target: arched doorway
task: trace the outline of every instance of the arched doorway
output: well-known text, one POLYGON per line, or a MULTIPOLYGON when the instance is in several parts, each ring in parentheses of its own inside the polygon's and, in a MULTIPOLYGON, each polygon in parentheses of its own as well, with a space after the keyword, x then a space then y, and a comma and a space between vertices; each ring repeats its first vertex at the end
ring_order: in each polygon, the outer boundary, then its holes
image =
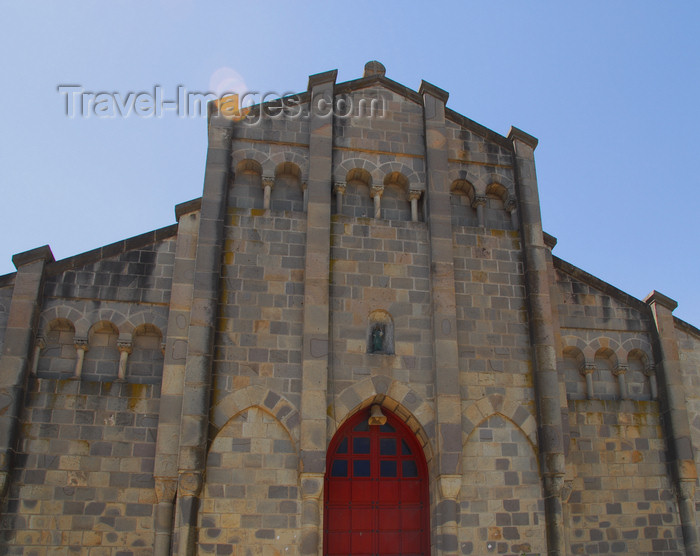
POLYGON ((386 409, 382 410, 387 419, 384 425, 369 425, 370 409, 366 408, 349 419, 334 436, 328 450, 324 495, 324 554, 328 556, 390 555, 429 555, 429 509, 427 467, 423 451, 414 434, 400 419, 386 409))

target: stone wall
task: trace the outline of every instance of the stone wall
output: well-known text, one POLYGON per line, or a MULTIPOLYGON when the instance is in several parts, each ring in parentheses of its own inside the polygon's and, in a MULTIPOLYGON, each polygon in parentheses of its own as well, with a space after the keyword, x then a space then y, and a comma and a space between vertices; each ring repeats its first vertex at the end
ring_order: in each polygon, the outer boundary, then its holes
POLYGON ((30 382, 22 415, 22 435, 8 493, 2 507, 1 536, 4 554, 47 556, 77 554, 146 556, 152 554, 154 493, 153 470, 159 403, 159 386, 106 382, 87 382, 33 378, 30 382))
POLYGON ((279 212, 231 209, 227 220, 223 258, 221 296, 215 346, 214 373, 214 405, 228 393, 251 386, 257 386, 269 389, 290 400, 298 408, 301 388, 301 331, 303 300, 303 275, 306 235, 306 222, 303 214, 291 215, 279 212))
POLYGON ((570 440, 567 459, 567 477, 570 481, 571 494, 565 506, 568 540, 571 554, 639 554, 682 555, 683 547, 675 497, 666 466, 667 448, 660 423, 658 403, 654 401, 581 401, 569 401, 569 416, 570 440))
MULTIPOLYGON (((332 368, 330 398, 335 405, 340 397, 345 407, 354 408, 365 399, 356 399, 351 387, 365 379, 382 376, 408 385, 427 401, 434 398, 433 383, 429 265, 426 227, 423 223, 395 222, 381 220, 335 217, 332 224, 331 253, 331 316, 332 368), (393 348, 375 352, 368 345, 373 312, 383 312, 388 326, 384 331, 393 336, 393 348)), ((335 419, 345 419, 345 414, 334 414, 335 419)))

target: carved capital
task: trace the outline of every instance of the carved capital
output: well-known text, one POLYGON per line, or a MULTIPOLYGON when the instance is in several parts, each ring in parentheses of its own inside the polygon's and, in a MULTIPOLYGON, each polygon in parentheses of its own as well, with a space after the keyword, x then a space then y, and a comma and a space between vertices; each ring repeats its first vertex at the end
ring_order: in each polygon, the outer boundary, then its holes
POLYGON ((455 500, 458 498, 461 487, 462 481, 461 475, 449 475, 443 474, 438 477, 438 482, 442 498, 445 499, 455 500))
POLYGON ((120 353, 125 352, 128 354, 131 354, 133 350, 132 347, 132 342, 128 341, 118 341, 117 344, 117 348, 120 353))
POLYGON ((676 495, 679 501, 694 501, 695 497, 695 481, 681 480, 675 486, 676 495))
POLYGON ((338 194, 344 195, 346 192, 347 183, 346 182, 338 181, 340 182, 335 182, 333 188, 333 193, 338 194))
POLYGON ((87 339, 83 338, 74 338, 74 345, 77 351, 78 350, 87 351, 89 350, 88 341, 87 339))
POLYGON ((162 342, 160 345, 161 354, 164 356, 165 356, 166 346, 166 342, 162 342))
POLYGON ((178 495, 183 496, 196 497, 201 490, 203 483, 202 472, 181 472, 179 476, 178 487, 178 495))
POLYGON ((384 185, 376 185, 371 187, 370 192, 370 197, 373 198, 377 197, 381 198, 383 194, 384 189, 384 185))
POLYGON ((324 473, 300 472, 301 495, 303 500, 314 499, 319 499, 323 491, 324 477, 324 473))
POLYGON ((477 208, 479 206, 485 206, 487 201, 487 197, 484 195, 477 195, 472 199, 472 203, 471 203, 473 208, 477 208))
POLYGON ((623 375, 627 372, 628 368, 628 366, 624 365, 619 365, 619 364, 612 370, 612 374, 615 376, 623 375))
POLYGON ((42 350, 46 348, 46 341, 44 337, 42 336, 37 336, 36 339, 35 344, 35 348, 42 350))
POLYGON ((421 190, 409 190, 407 196, 407 200, 409 201, 418 200, 421 198, 422 192, 421 190))
POLYGON ((579 370, 580 374, 584 376, 591 374, 596 370, 596 368, 595 364, 585 363, 583 364, 582 364, 579 370))
POLYGON ((656 374, 656 365, 652 364, 650 364, 645 368, 643 372, 645 376, 650 377, 657 375, 656 374))
POLYGON ((565 480, 561 489, 561 496, 562 502, 567 502, 569 499, 573 490, 573 480, 565 480))
POLYGON ((155 477, 155 492, 158 503, 165 502, 173 503, 177 490, 178 482, 176 478, 171 478, 155 477))
POLYGON ((269 187, 271 190, 274 186, 274 177, 264 176, 262 178, 262 187, 264 188, 269 187))
POLYGON ((564 477, 561 475, 550 475, 544 477, 544 491, 545 497, 561 497, 565 484, 564 477))
POLYGON ((515 200, 511 198, 509 198, 505 203, 504 207, 507 212, 510 213, 514 211, 517 207, 517 204, 515 200))

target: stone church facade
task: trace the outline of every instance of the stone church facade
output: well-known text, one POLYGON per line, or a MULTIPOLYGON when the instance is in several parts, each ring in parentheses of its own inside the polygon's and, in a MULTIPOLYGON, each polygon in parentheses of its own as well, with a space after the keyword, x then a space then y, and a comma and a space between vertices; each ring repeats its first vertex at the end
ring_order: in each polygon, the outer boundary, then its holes
POLYGON ((672 316, 677 302, 656 291, 640 301, 551 254, 557 240, 542 231, 534 156, 537 139, 513 127, 506 138, 445 107, 448 93, 424 81, 417 92, 387 78, 382 64, 369 62, 362 78, 337 84, 335 71, 310 76, 307 92, 232 114, 212 103, 203 196, 175 207, 177 224, 56 262, 47 246, 13 256, 16 272, 0 278, 0 418, 1 554, 117 556, 135 555, 498 554, 569 554, 699 555, 696 486, 700 433, 700 330, 672 316))

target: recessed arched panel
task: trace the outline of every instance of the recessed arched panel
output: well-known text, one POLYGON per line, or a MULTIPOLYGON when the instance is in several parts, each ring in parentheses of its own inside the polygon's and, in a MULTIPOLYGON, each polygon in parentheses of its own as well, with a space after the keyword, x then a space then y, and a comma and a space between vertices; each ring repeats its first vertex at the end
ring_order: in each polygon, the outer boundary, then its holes
POLYGON ((451 205, 452 227, 463 226, 478 226, 477 214, 472 204, 475 195, 473 185, 464 179, 454 180, 451 186, 451 192, 450 199, 451 205))
POLYGON ((582 371, 585 361, 583 354, 579 348, 571 346, 567 346, 563 351, 562 369, 566 379, 566 387, 567 399, 574 400, 579 400, 586 399, 587 395, 585 378, 582 371))
POLYGON ((302 173, 298 165, 292 162, 286 161, 280 163, 276 166, 275 173, 274 186, 271 192, 271 210, 304 212, 302 173))
POLYGON ((347 182, 345 193, 343 197, 343 206, 342 210, 343 214, 353 217, 370 217, 374 214, 373 202, 369 192, 372 185, 372 178, 369 172, 362 168, 354 168, 347 172, 346 180, 347 182))
POLYGON ((523 554, 545 554, 547 549, 545 540, 544 505, 537 457, 530 440, 523 430, 502 414, 492 414, 474 428, 463 448, 462 469, 462 486, 460 490, 460 501, 459 544, 471 554, 484 555, 492 553, 523 554))
POLYGON ((251 159, 245 159, 238 162, 235 168, 234 175, 233 188, 229 194, 231 204, 238 208, 262 208, 263 204, 263 191, 262 187, 263 167, 257 160, 251 159))
POLYGON ((160 383, 162 377, 163 363, 164 359, 161 347, 162 343, 162 334, 159 328, 151 324, 141 324, 135 331, 133 335, 132 352, 128 358, 127 377, 128 382, 141 383, 156 384, 160 383))
POLYGON ((49 325, 44 339, 45 347, 41 350, 37 368, 37 375, 42 378, 69 378, 73 373, 75 368, 76 352, 74 345, 75 327, 69 320, 62 318, 56 318, 49 325))
POLYGON ((298 483, 298 455, 294 443, 283 426, 276 418, 261 407, 249 407, 230 419, 211 442, 208 454, 197 527, 200 554, 233 554, 258 554, 295 554, 300 531, 297 517, 302 509, 298 483), (237 552, 243 546, 245 551, 237 552))
POLYGON ((627 382, 628 393, 630 399, 639 400, 652 400, 649 376, 647 376, 648 367, 648 358, 642 350, 638 349, 634 349, 629 352, 627 359, 628 369, 625 378, 627 382))
POLYGON ((334 436, 328 450, 324 497, 324 555, 430 554, 428 481, 427 466, 423 452, 414 434, 399 418, 383 407, 386 423, 370 425, 371 407, 358 412, 343 425, 334 436))
POLYGON ((82 379, 86 381, 111 382, 117 378, 120 355, 117 345, 119 334, 117 327, 111 322, 103 320, 93 325, 88 334, 88 350, 85 355, 82 371, 82 379))

